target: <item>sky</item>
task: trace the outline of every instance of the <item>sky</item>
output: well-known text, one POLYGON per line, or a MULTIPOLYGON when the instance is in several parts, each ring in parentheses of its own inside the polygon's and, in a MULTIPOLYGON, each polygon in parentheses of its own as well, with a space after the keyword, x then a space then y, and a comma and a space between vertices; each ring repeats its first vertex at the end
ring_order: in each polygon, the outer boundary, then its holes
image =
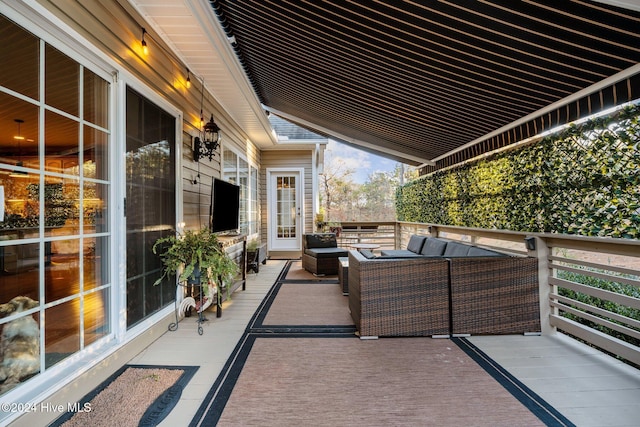
POLYGON ((366 181, 371 173, 378 172, 388 172, 393 171, 398 163, 397 161, 374 155, 338 142, 330 139, 325 152, 325 161, 341 159, 347 168, 354 171, 353 182, 361 184, 366 181))

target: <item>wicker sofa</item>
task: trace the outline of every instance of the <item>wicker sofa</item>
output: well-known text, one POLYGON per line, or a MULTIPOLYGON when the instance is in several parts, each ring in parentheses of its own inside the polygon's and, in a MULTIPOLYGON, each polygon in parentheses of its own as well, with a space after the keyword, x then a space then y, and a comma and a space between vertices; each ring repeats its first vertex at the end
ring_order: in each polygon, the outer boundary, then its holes
POLYGON ((400 259, 380 257, 376 259, 366 257, 361 252, 349 251, 349 306, 352 316, 361 338, 383 336, 428 336, 449 334, 449 315, 448 262, 445 258, 422 259, 417 257, 400 259))
POLYGON ((339 263, 338 258, 348 256, 348 250, 337 247, 337 236, 333 233, 312 233, 303 235, 303 242, 302 265, 305 270, 317 275, 338 274, 339 263))
POLYGON ((380 257, 366 251, 349 253, 349 305, 351 313, 361 337, 457 335, 476 334, 508 334, 534 332, 540 332, 539 294, 536 257, 513 256, 455 241, 422 236, 421 245, 411 246, 411 240, 407 250, 393 251, 383 251, 380 257))

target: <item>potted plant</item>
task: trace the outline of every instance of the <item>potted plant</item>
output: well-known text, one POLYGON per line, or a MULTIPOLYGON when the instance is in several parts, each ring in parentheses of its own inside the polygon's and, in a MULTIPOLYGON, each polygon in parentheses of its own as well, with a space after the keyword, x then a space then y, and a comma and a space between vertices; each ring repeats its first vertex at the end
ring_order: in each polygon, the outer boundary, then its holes
POLYGON ((224 250, 216 234, 212 233, 209 229, 205 228, 198 231, 185 231, 182 235, 174 234, 160 238, 154 243, 153 252, 161 257, 164 266, 162 275, 153 285, 159 284, 167 276, 177 276, 178 282, 201 286, 205 296, 217 295, 219 309, 221 300, 221 293, 238 273, 238 266, 228 255, 224 250))
POLYGON ((322 213, 318 213, 315 218, 317 230, 318 232, 322 232, 323 231, 326 224, 326 223, 324 220, 324 214, 322 213))

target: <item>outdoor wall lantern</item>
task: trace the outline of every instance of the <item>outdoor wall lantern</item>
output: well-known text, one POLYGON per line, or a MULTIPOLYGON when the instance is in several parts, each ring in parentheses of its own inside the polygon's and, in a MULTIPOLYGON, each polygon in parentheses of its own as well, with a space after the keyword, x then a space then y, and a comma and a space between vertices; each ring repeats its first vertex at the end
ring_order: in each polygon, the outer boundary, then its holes
POLYGON ((535 237, 526 237, 525 240, 526 248, 529 250, 536 250, 536 242, 535 237))
POLYGON ((221 138, 221 131, 214 121, 212 114, 210 121, 204 125, 203 130, 204 131, 203 140, 198 137, 194 138, 193 157, 195 161, 199 161, 200 158, 208 157, 211 162, 219 145, 221 138))

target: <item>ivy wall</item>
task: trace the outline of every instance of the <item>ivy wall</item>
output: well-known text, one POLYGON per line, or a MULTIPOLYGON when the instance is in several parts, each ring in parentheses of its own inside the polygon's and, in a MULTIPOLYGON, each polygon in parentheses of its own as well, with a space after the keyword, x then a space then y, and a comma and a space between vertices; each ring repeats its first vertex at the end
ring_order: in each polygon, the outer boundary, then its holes
POLYGON ((438 171, 400 187, 397 192, 396 207, 399 220, 482 228, 633 238, 640 238, 640 105, 635 105, 619 111, 610 116, 597 118, 546 137, 537 143, 512 151, 499 153, 487 158, 452 169, 438 171))

